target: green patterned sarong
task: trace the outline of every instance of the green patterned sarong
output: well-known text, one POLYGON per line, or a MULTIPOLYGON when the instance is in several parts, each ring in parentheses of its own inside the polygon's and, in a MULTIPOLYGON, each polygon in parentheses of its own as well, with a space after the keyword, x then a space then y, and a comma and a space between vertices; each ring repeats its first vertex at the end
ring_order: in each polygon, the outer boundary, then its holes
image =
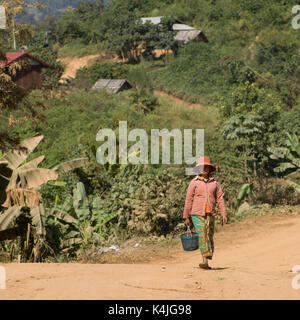
POLYGON ((214 233, 215 217, 210 214, 206 214, 205 216, 196 215, 192 215, 192 220, 197 233, 199 238, 199 248, 202 255, 208 259, 212 259, 213 254, 214 250, 214 243, 213 239, 214 233))

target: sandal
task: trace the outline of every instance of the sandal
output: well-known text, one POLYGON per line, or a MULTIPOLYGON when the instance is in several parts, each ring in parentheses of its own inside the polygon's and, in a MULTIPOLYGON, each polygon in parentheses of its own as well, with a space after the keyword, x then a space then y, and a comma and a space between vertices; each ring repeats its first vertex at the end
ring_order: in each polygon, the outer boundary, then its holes
POLYGON ((209 270, 213 269, 209 266, 207 265, 209 264, 201 263, 200 262, 199 267, 203 269, 209 270))

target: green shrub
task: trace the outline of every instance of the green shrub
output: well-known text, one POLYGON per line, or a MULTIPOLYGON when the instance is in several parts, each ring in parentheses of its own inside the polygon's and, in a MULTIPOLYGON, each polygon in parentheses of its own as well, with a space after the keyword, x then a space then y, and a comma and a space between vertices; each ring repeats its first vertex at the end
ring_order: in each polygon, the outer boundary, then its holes
POLYGON ((252 198, 252 202, 257 204, 262 203, 267 203, 274 206, 277 205, 300 205, 300 193, 298 192, 290 185, 283 179, 269 178, 268 179, 264 178, 259 181, 256 181, 254 189, 255 191, 252 198))
POLYGON ((282 144, 286 139, 286 132, 300 136, 300 105, 298 105, 291 110, 286 112, 282 112, 277 122, 276 123, 276 135, 274 135, 274 139, 273 140, 276 146, 282 145, 282 144))
POLYGON ((113 62, 104 62, 100 63, 96 63, 89 67, 85 67, 78 70, 76 74, 76 78, 82 76, 83 73, 87 73, 93 83, 100 79, 126 79, 128 73, 129 67, 126 65, 121 63, 113 62))
POLYGON ((164 68, 151 72, 156 86, 171 92, 177 96, 191 102, 201 101, 202 102, 216 102, 219 94, 224 93, 228 90, 228 85, 224 79, 225 70, 219 63, 220 56, 213 48, 210 44, 194 42, 192 41, 179 50, 177 58, 164 68))

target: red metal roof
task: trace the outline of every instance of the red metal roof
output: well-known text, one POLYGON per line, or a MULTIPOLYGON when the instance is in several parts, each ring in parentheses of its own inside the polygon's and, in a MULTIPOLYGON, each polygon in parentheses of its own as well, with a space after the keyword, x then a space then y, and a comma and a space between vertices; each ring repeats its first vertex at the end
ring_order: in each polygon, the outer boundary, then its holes
POLYGON ((8 52, 7 51, 6 56, 7 61, 0 61, 1 65, 3 68, 6 67, 13 62, 21 58, 26 57, 36 61, 40 63, 45 67, 46 67, 50 68, 52 66, 37 58, 32 56, 26 52, 8 52))

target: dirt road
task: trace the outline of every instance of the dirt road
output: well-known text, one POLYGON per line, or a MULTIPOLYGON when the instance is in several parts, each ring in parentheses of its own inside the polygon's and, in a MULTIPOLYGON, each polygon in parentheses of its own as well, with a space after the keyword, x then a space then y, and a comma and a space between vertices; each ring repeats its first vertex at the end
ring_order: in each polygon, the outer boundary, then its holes
POLYGON ((95 59, 99 57, 100 55, 98 54, 96 55, 90 55, 79 58, 73 57, 68 57, 59 59, 59 61, 60 61, 66 65, 66 68, 62 76, 62 80, 64 78, 75 78, 76 76, 76 71, 81 68, 87 66, 90 61, 95 59))
POLYGON ((300 215, 282 216, 275 216, 254 217, 243 222, 226 225, 220 231, 215 234, 215 255, 211 265, 213 270, 202 270, 198 268, 200 257, 199 251, 185 252, 179 245, 174 250, 173 258, 168 260, 153 261, 149 263, 133 264, 8 264, 2 264, 6 269, 7 278, 6 285, 6 290, 0 290, 0 299, 134 299, 272 299, 300 299, 300 289, 296 290, 292 288, 292 279, 298 275, 290 271, 296 265, 300 265, 300 215))

